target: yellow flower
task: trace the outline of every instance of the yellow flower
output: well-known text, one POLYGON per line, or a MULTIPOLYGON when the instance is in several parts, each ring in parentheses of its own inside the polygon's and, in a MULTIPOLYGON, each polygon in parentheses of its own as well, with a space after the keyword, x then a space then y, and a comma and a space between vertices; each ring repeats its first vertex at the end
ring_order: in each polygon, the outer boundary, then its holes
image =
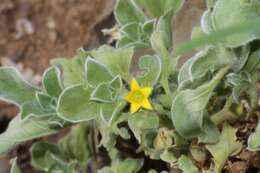
POLYGON ((131 90, 125 98, 125 100, 126 100, 131 104, 131 108, 130 109, 131 113, 135 113, 136 112, 142 107, 147 109, 152 110, 152 107, 148 99, 149 95, 151 94, 152 88, 146 87, 140 87, 138 83, 135 79, 132 79, 131 84, 131 90))

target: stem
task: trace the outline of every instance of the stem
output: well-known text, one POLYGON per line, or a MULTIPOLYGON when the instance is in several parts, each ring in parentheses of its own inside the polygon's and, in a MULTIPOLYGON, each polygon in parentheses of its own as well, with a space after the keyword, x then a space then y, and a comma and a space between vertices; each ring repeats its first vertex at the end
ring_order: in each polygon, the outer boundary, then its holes
POLYGON ((237 115, 230 110, 231 105, 232 107, 233 101, 233 100, 231 96, 227 99, 227 100, 223 109, 220 111, 216 113, 211 116, 211 120, 217 125, 227 120, 232 120, 237 118, 237 115))
POLYGON ((90 144, 93 156, 92 172, 95 173, 97 173, 98 168, 97 157, 98 150, 97 149, 97 131, 95 126, 95 122, 93 121, 92 120, 91 127, 91 132, 89 140, 90 138, 90 144))
POLYGON ((221 68, 214 78, 212 79, 210 83, 212 83, 208 85, 211 86, 212 86, 213 90, 216 86, 222 79, 228 71, 230 68, 230 66, 226 66, 226 67, 221 68))
POLYGON ((164 78, 162 81, 162 85, 166 93, 166 95, 170 95, 171 93, 169 86, 169 83, 167 79, 165 80, 164 78))

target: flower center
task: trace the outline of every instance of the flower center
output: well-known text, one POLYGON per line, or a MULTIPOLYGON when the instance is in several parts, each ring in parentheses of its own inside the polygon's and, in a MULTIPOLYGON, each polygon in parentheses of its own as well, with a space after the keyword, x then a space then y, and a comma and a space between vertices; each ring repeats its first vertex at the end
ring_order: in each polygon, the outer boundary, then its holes
POLYGON ((138 90, 134 91, 133 90, 132 99, 133 101, 137 103, 141 103, 143 101, 144 97, 142 93, 138 90))

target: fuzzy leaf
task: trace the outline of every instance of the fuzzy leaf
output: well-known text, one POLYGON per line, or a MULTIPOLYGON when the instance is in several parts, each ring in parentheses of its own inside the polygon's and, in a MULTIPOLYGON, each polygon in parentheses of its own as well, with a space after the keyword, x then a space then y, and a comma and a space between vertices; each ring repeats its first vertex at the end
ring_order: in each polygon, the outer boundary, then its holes
POLYGON ((88 88, 84 88, 83 85, 75 85, 65 89, 60 96, 58 102, 57 110, 58 114, 59 117, 70 122, 76 122, 87 121, 95 118, 99 113, 99 107, 97 103, 90 101, 91 94, 91 90, 88 88))
POLYGON ((211 118, 205 117, 204 118, 204 123, 203 125, 201 134, 198 137, 198 142, 201 143, 215 143, 219 141, 220 132, 219 131, 215 124, 209 119, 211 118))
POLYGON ((1 100, 21 105, 24 103, 28 102, 35 99, 35 93, 37 89, 24 80, 21 75, 15 68, 11 67, 0 67, 0 100, 1 100))
POLYGON ((204 33, 208 34, 214 31, 212 24, 211 17, 211 10, 208 10, 204 12, 201 18, 201 28, 204 33))
POLYGON ((175 14, 181 6, 183 2, 183 0, 165 0, 161 1, 157 0, 134 0, 141 5, 146 9, 147 9, 152 16, 152 17, 156 17, 158 18, 168 12, 172 10, 175 14))
POLYGON ((178 78, 178 82, 180 86, 181 87, 185 85, 186 83, 195 81, 196 80, 201 78, 210 71, 216 70, 226 65, 230 65, 234 64, 235 60, 235 56, 232 52, 222 48, 216 47, 212 48, 208 48, 199 52, 196 54, 183 65, 179 73, 178 78))
POLYGON ((178 59, 180 57, 172 57, 171 53, 172 49, 172 32, 171 25, 172 17, 172 13, 168 12, 163 16, 160 17, 157 23, 156 28, 152 34, 150 39, 152 48, 160 55, 162 63, 160 64, 162 65, 161 70, 162 68, 161 75, 161 82, 165 90, 169 90, 166 88, 168 88, 167 83, 168 85, 168 79, 171 73, 175 72, 176 70, 178 59))
POLYGON ((21 142, 35 138, 51 134, 57 132, 57 129, 52 129, 49 127, 47 119, 34 118, 30 118, 25 120, 21 120, 19 116, 16 116, 10 123, 7 130, 3 133, 0 136, 0 153, 6 152, 7 151, 13 148, 13 147, 21 142))
POLYGON ((109 70, 106 67, 106 66, 95 60, 89 57, 86 61, 85 66, 86 74, 86 78, 87 82, 90 86, 96 88, 99 84, 111 81, 113 77, 109 70))
MULTIPOLYGON (((230 1, 222 0, 218 0, 215 5, 213 9, 212 18, 213 26, 216 31, 230 27, 238 24, 243 23, 249 20, 259 19, 260 15, 258 10, 260 6, 259 7, 260 4, 255 4, 251 1, 246 1, 228 0, 230 1)), ((227 37, 223 42, 226 46, 231 47, 236 47, 247 44, 247 43, 260 37, 260 31, 258 30, 251 30, 253 31, 246 32, 242 32, 238 34, 232 35, 231 37, 227 37)))
POLYGON ((36 98, 40 106, 44 109, 52 109, 52 105, 54 100, 53 99, 52 97, 42 92, 37 92, 36 94, 36 98))
POLYGON ((70 87, 68 86, 79 84, 83 82, 84 78, 84 58, 77 56, 71 59, 60 58, 52 60, 51 63, 53 65, 60 65, 62 69, 62 71, 63 83, 65 87, 70 87))
POLYGON ((58 97, 61 92, 62 92, 61 75, 59 69, 56 67, 50 67, 50 68, 46 70, 43 76, 43 80, 42 82, 45 89, 50 96, 58 97))
POLYGON ((185 138, 192 138, 197 136, 200 134, 203 127, 204 113, 205 109, 212 94, 215 88, 221 80, 223 76, 224 76, 228 69, 229 68, 224 68, 219 71, 211 81, 203 85, 202 85, 195 89, 190 89, 184 90, 179 92, 173 101, 172 105, 171 114, 172 120, 175 127, 179 134, 185 138))
POLYGON ((214 161, 214 173, 220 173, 228 157, 236 154, 241 150, 242 146, 242 144, 241 143, 237 141, 236 133, 237 129, 234 128, 229 125, 230 124, 225 123, 222 130, 219 142, 213 145, 206 145, 206 148, 209 150, 213 157, 214 161))
POLYGON ((141 134, 142 130, 155 129, 159 127, 159 120, 158 116, 155 115, 148 112, 140 112, 129 116, 128 123, 130 128, 139 142, 141 142, 141 134))
POLYGON ((82 169, 82 170, 86 169, 88 162, 91 156, 90 150, 88 142, 87 137, 89 134, 88 126, 86 124, 82 123, 72 127, 70 133, 64 138, 60 141, 59 145, 61 149, 66 156, 70 160, 76 160, 79 165, 82 169))
POLYGON ((138 80, 142 86, 151 86, 155 85, 160 76, 161 70, 161 61, 159 57, 155 56, 145 55, 147 56, 144 56, 140 57, 139 62, 139 66, 143 73, 139 78, 138 76, 138 80))
POLYGON ((64 159, 64 157, 61 151, 58 147, 57 145, 51 143, 45 142, 39 142, 34 144, 33 145, 31 150, 32 158, 32 166, 40 170, 47 171, 54 165, 57 163, 55 163, 56 161, 50 156, 52 155, 59 159, 64 159))
POLYGON ((115 8, 115 17, 117 21, 120 25, 123 25, 135 22, 135 23, 139 23, 139 22, 143 23, 144 22, 146 17, 145 16, 143 12, 138 7, 133 0, 118 0, 116 5, 115 8))
POLYGON ((46 109, 41 106, 37 100, 33 100, 33 101, 25 103, 21 106, 21 110, 20 114, 22 119, 29 118, 27 117, 33 116, 40 117, 49 116, 57 113, 56 112, 54 109, 46 109))
POLYGON ((260 151, 260 122, 259 120, 258 125, 256 129, 255 133, 253 133, 249 136, 248 141, 248 149, 251 151, 260 151))
POLYGON ((117 100, 122 87, 122 82, 119 76, 116 76, 114 79, 107 83, 103 83, 99 84, 91 94, 91 100, 107 103, 110 103, 117 100))
POLYGON ((141 32, 140 34, 140 27, 139 23, 129 23, 125 25, 121 28, 121 32, 126 35, 132 40, 138 40, 140 36, 141 32))
POLYGON ((133 173, 137 173, 141 168, 143 164, 143 160, 141 159, 134 159, 128 158, 124 160, 123 160, 119 157, 118 152, 114 150, 110 151, 110 155, 112 162, 110 167, 104 167, 103 169, 99 170, 98 169, 98 173, 133 173))
POLYGON ((178 162, 178 166, 183 172, 184 173, 199 173, 199 170, 198 169, 188 157, 184 155, 183 155, 179 158, 178 162))
POLYGON ((132 59, 133 53, 133 48, 114 48, 107 46, 104 45, 104 46, 92 51, 91 54, 94 58, 105 65, 111 71, 114 76, 119 75, 123 78, 128 80, 129 76, 130 64, 132 59))
POLYGON ((177 163, 177 159, 173 152, 171 152, 167 149, 165 150, 164 151, 160 156, 161 159, 166 162, 170 164, 171 164, 171 167, 176 161, 177 163))

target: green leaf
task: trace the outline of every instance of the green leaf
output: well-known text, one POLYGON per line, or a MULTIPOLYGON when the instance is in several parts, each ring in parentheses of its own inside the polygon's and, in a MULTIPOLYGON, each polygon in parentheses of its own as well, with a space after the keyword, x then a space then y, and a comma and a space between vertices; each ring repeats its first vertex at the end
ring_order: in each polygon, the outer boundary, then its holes
POLYGON ((178 162, 178 166, 183 172, 184 173, 199 173, 199 170, 198 169, 188 157, 184 155, 183 155, 179 158, 178 162))
POLYGON ((171 166, 175 165, 173 164, 177 162, 177 159, 173 152, 171 152, 167 149, 165 150, 164 151, 160 156, 161 159, 166 162, 170 164, 171 164, 171 166))
POLYGON ((47 171, 54 165, 56 164, 56 161, 50 156, 52 155, 58 159, 64 160, 65 159, 61 151, 56 144, 54 144, 46 142, 38 142, 34 144, 33 145, 31 150, 32 160, 32 166, 40 170, 47 171))
POLYGON ((239 142, 237 140, 236 134, 237 130, 226 123, 225 123, 222 130, 219 142, 213 145, 206 145, 206 147, 212 155, 214 160, 214 173, 221 173, 221 171, 228 157, 236 154, 241 150, 242 146, 243 145, 239 142))
POLYGON ((255 132, 250 135, 248 139, 248 150, 253 151, 260 151, 260 122, 259 120, 258 125, 255 132))
POLYGON ((21 120, 20 116, 16 116, 10 123, 7 130, 3 133, 0 136, 0 153, 6 152, 11 149, 16 145, 24 141, 39 137, 52 134, 57 132, 57 129, 52 129, 49 127, 47 119, 39 118, 34 118, 32 117, 25 120, 21 120))
POLYGON ((87 166, 91 156, 90 150, 88 142, 87 137, 89 134, 89 130, 87 125, 85 124, 79 124, 74 126, 73 126, 69 134, 59 142, 59 145, 61 149, 69 160, 76 160, 82 170, 85 170, 87 166))
POLYGON ((51 96, 58 97, 62 91, 62 87, 61 78, 60 70, 56 67, 51 67, 45 71, 43 75, 43 80, 42 82, 45 89, 47 93, 51 96))
POLYGON ((65 89, 61 94, 58 100, 57 111, 59 117, 67 121, 75 123, 77 122, 86 121, 93 119, 99 114, 99 105, 96 103, 90 100, 92 90, 89 88, 84 88, 83 85, 75 85, 65 89))
POLYGON ((143 72, 144 73, 140 76, 138 76, 138 80, 142 86, 151 86, 155 85, 158 80, 160 76, 161 70, 161 62, 160 58, 156 56, 146 55, 141 57, 140 56, 139 63, 139 67, 143 72))
POLYGON ((162 63, 161 62, 162 65, 161 70, 162 68, 161 75, 161 82, 166 92, 169 93, 168 79, 171 73, 173 73, 177 70, 177 66, 178 58, 180 57, 172 57, 171 53, 170 53, 172 49, 172 27, 171 29, 172 14, 169 12, 163 16, 160 17, 157 23, 156 28, 152 34, 150 39, 152 48, 160 55, 162 63))
POLYGON ((139 22, 143 23, 144 22, 146 18, 143 12, 139 8, 133 0, 118 0, 116 6, 115 4, 115 9, 114 11, 115 17, 117 21, 121 26, 124 25, 135 22, 135 23, 139 23, 139 22))
MULTIPOLYGON (((260 15, 258 11, 259 5, 260 4, 255 4, 252 2, 245 2, 234 0, 225 1, 227 0, 218 0, 215 5, 213 9, 212 18, 213 25, 215 30, 218 31, 242 23, 246 22, 249 20, 259 19, 260 15)), ((223 44, 229 47, 236 47, 244 45, 251 41, 259 38, 260 36, 260 31, 258 30, 252 30, 254 31, 243 32, 236 34, 233 35, 224 39, 223 44)))
POLYGON ((128 115, 129 114, 120 114, 120 116, 112 116, 110 120, 106 120, 106 119, 100 116, 98 120, 96 121, 97 123, 98 128, 102 138, 101 139, 99 146, 104 146, 108 151, 112 149, 116 143, 117 135, 119 135, 123 138, 127 137, 125 132, 123 129, 123 135, 121 129, 119 129, 118 125, 123 122, 127 121, 128 115))
POLYGON ((155 129, 159 127, 159 119, 156 115, 149 112, 140 112, 129 116, 128 123, 129 126, 132 131, 139 142, 140 144, 141 140, 141 132, 144 130, 155 129))
POLYGON ((122 48, 131 47, 131 45, 132 45, 134 41, 128 36, 127 35, 123 35, 116 43, 116 48, 122 48))
POLYGON ((17 163, 17 158, 15 158, 11 160, 11 164, 12 164, 10 169, 10 173, 21 173, 21 171, 18 166, 17 163))
POLYGON ((82 83, 84 80, 84 66, 85 58, 83 58, 78 55, 79 56, 74 57, 71 59, 60 58, 52 60, 51 63, 53 65, 60 65, 62 69, 63 83, 65 87, 67 87, 78 84, 82 83))
POLYGON ((212 13, 211 10, 208 10, 204 12, 201 18, 201 28, 204 33, 208 34, 213 32, 214 30, 212 25, 211 16, 212 13))
POLYGON ((260 19, 255 19, 253 20, 249 20, 245 22, 237 24, 237 25, 230 26, 226 28, 216 31, 213 32, 209 34, 205 34, 195 38, 190 41, 187 41, 177 46, 175 50, 175 56, 179 56, 186 53, 190 52, 195 49, 197 48, 201 48, 204 46, 213 45, 217 45, 218 43, 222 44, 221 43, 228 38, 232 38, 235 34, 235 36, 239 36, 240 34, 256 32, 259 32, 259 27, 260 19))
POLYGON ((185 1, 181 0, 162 0, 164 1, 156 0, 134 0, 141 5, 146 9, 148 10, 152 17, 154 17, 158 18, 166 13, 170 11, 174 11, 172 12, 176 13, 183 3, 185 1))
POLYGON ((226 68, 222 68, 211 80, 211 81, 203 85, 202 85, 195 89, 188 89, 180 91, 177 95, 173 101, 172 105, 171 114, 172 120, 175 127, 179 134, 185 138, 192 138, 197 136, 200 134, 203 127, 204 113, 205 109, 212 94, 214 90, 225 74, 228 71, 229 67, 224 67, 226 68))
POLYGON ((76 166, 75 161, 68 160, 71 162, 67 161, 65 156, 64 155, 64 154, 56 144, 54 144, 46 142, 39 142, 34 144, 33 144, 31 152, 32 156, 32 166, 33 166, 38 169, 49 173, 63 172, 64 173, 70 173, 74 172, 76 166))
POLYGON ((37 89, 24 80, 21 75, 15 68, 11 67, 0 67, 0 100, 1 100, 21 105, 26 102, 28 102, 34 99, 35 99, 35 93, 37 89))
POLYGON ((205 117, 204 116, 204 120, 201 134, 198 137, 198 142, 201 143, 207 143, 207 144, 211 143, 215 143, 219 141, 219 139, 220 133, 217 127, 210 119, 211 118, 205 117))
POLYGON ((139 23, 129 23, 125 25, 120 29, 122 33, 123 34, 127 35, 131 40, 138 40, 140 36, 141 32, 140 34, 140 27, 139 23))
POLYGON ((107 66, 114 76, 119 75, 124 79, 128 79, 129 77, 130 64, 132 60, 133 52, 133 48, 115 48, 104 45, 104 46, 101 47, 95 50, 91 51, 91 55, 97 60, 107 66))
POLYGON ((33 100, 33 101, 25 103, 21 106, 21 110, 20 115, 22 119, 23 119, 27 118, 31 116, 39 117, 43 117, 52 115, 56 114, 56 111, 53 109, 46 109, 41 106, 37 100, 33 100))
POLYGON ((112 103, 107 103, 100 105, 100 116, 103 120, 106 124, 107 123, 110 127, 113 122, 125 105, 125 103, 123 102, 116 102, 112 103))
POLYGON ((259 50, 252 52, 250 56, 248 58, 246 63, 245 64, 245 65, 242 70, 245 71, 246 71, 250 73, 255 71, 257 67, 258 64, 260 64, 260 50, 259 50))
POLYGON ((199 146, 192 146, 191 144, 190 149, 190 153, 193 159, 198 162, 203 163, 207 160, 207 153, 206 149, 199 146))
POLYGON ((54 107, 53 102, 54 104, 54 99, 50 96, 45 93, 41 92, 37 92, 36 94, 36 98, 38 102, 42 109, 53 109, 54 107))
POLYGON ((89 57, 88 57, 85 64, 86 76, 86 80, 89 85, 94 88, 98 86, 99 84, 111 81, 113 77, 111 73, 106 67, 106 66, 95 60, 89 57))
POLYGON ((124 160, 121 159, 118 153, 115 149, 114 149, 110 151, 110 155, 112 162, 110 167, 104 167, 103 169, 99 170, 98 169, 98 173, 133 173, 137 173, 141 168, 143 164, 143 160, 141 159, 134 159, 128 158, 124 160))
POLYGON ((217 70, 222 67, 226 65, 233 65, 235 62, 236 58, 233 52, 229 51, 226 49, 219 47, 211 47, 198 52, 182 66, 178 75, 178 80, 179 88, 183 87, 186 84, 190 82, 194 82, 194 81, 199 79, 206 75, 209 71, 214 72, 213 70, 217 70))

